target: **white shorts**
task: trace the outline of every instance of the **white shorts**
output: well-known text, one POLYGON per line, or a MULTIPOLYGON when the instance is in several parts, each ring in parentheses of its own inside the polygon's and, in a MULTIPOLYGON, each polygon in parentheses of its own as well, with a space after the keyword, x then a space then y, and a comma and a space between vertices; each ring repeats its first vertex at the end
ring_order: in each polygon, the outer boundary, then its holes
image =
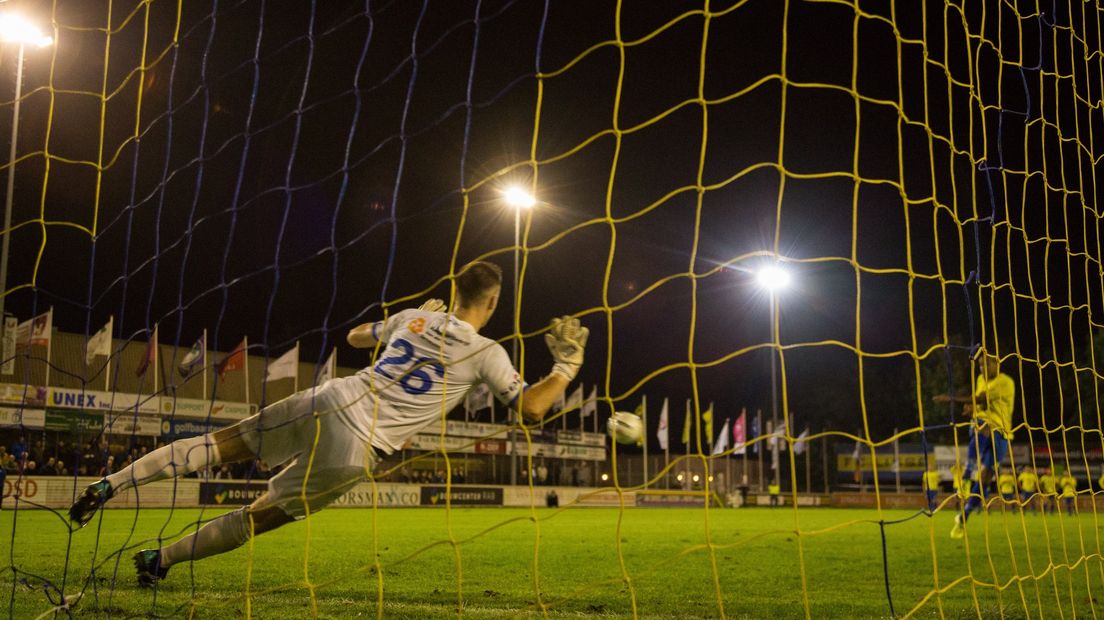
POLYGON ((239 424, 242 440, 267 466, 287 465, 282 471, 268 481, 268 493, 258 500, 257 508, 276 505, 291 517, 302 518, 309 512, 316 512, 334 501, 367 476, 379 460, 373 449, 360 439, 334 414, 327 399, 312 390, 305 390, 268 406, 239 424))

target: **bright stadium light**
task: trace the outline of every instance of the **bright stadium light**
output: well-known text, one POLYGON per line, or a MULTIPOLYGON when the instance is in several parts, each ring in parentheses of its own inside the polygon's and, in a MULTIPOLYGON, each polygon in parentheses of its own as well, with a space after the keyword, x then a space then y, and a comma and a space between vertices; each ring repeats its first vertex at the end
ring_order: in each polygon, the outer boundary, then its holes
POLYGON ((46 47, 53 43, 52 37, 44 35, 39 28, 18 14, 10 13, 0 14, 0 41, 40 47, 46 47))
POLYGON ((692 481, 696 483, 700 481, 700 477, 698 474, 694 474, 692 478, 692 481))
POLYGON ((759 269, 756 274, 756 279, 760 286, 772 292, 786 288, 791 283, 791 277, 788 271, 778 265, 769 265, 759 269))
POLYGON ((609 475, 606 473, 602 473, 601 475, 601 479, 604 483, 605 482, 609 480, 609 475))
POLYGON ((510 186, 503 192, 503 196, 507 204, 516 208, 523 209, 531 208, 536 205, 537 201, 535 197, 530 193, 518 186, 510 186))

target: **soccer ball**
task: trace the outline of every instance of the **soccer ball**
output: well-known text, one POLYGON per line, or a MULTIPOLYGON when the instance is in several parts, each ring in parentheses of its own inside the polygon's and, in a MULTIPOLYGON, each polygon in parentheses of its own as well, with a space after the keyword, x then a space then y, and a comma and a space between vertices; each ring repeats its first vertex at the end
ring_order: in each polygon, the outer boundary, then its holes
POLYGON ((637 444, 641 442, 644 434, 644 426, 641 417, 632 413, 624 412, 615 412, 608 421, 607 428, 608 433, 616 442, 624 444, 637 444))

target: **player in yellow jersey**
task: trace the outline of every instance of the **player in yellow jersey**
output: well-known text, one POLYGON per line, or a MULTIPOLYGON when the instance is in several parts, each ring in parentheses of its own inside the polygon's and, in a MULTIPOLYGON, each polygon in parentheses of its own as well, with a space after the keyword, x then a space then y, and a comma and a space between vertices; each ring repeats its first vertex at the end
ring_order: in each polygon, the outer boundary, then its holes
POLYGON ((957 503, 956 510, 961 510, 964 504, 968 491, 968 485, 963 479, 963 468, 960 463, 956 463, 951 466, 952 486, 957 503))
POLYGON ((1077 482, 1071 471, 1067 469, 1058 482, 1061 492, 1061 497, 1067 512, 1071 517, 1075 512, 1075 506, 1077 482))
POLYGON ((1012 473, 1013 469, 1001 467, 997 479, 997 487, 1003 501, 1007 504, 1015 504, 1016 500, 1016 476, 1012 473))
POLYGON ((936 463, 933 457, 929 457, 928 464, 928 469, 923 475, 922 481, 926 496, 929 511, 934 512, 937 506, 937 498, 941 479, 941 475, 936 467, 936 463))
POLYGON ((1034 515, 1036 511, 1036 507, 1038 496, 1039 482, 1039 478, 1034 469, 1024 466, 1021 469, 1018 479, 1020 491, 1021 507, 1028 507, 1034 515))
POLYGON ((1055 511, 1057 506, 1057 489, 1058 479, 1051 472, 1050 468, 1044 468, 1043 473, 1039 478, 1039 489, 1043 504, 1043 513, 1051 513, 1055 511))
POLYGON ((962 512, 957 516, 950 536, 957 539, 964 537, 964 526, 970 515, 981 506, 985 490, 993 480, 995 467, 1004 460, 1009 450, 1009 442, 1012 437, 1012 420, 1015 398, 1015 384, 1010 376, 1000 372, 1000 362, 998 357, 986 353, 982 349, 977 356, 978 369, 973 396, 962 396, 936 395, 936 402, 963 402, 962 414, 972 416, 964 478, 970 479, 973 469, 977 466, 977 477, 972 483, 970 495, 962 512))

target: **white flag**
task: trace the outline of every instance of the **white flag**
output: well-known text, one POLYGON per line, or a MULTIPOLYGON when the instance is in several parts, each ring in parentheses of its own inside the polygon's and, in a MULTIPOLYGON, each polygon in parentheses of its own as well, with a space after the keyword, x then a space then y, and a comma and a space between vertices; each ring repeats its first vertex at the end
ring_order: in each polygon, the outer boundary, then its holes
POLYGON ((493 395, 489 387, 485 384, 480 383, 468 391, 465 400, 464 405, 467 416, 470 417, 476 412, 493 406, 493 395))
POLYGON ((89 338, 86 350, 86 363, 91 364, 94 358, 100 355, 109 356, 111 353, 113 322, 113 318, 110 318, 106 325, 89 338))
POLYGON ((333 378, 336 376, 336 346, 332 351, 330 355, 319 370, 318 375, 317 384, 320 385, 333 378))
POLYGON ((729 447, 729 419, 726 419, 718 437, 714 443, 714 447, 711 455, 719 455, 724 453, 729 447))
POLYGON ((206 329, 204 332, 182 359, 178 366, 178 371, 181 376, 185 377, 189 376, 195 367, 205 368, 206 362, 206 329))
POLYGON ((809 433, 808 427, 806 427, 794 441, 793 448, 794 453, 799 455, 805 452, 807 445, 809 433))
POLYGON ((582 384, 580 383, 576 389, 567 399, 564 406, 564 410, 569 410, 580 409, 582 406, 584 398, 584 389, 582 384))
POLYGON ((597 386, 593 386, 592 390, 583 404, 580 411, 580 415, 584 418, 593 414, 597 415, 597 386))
POLYGON ((296 378, 298 369, 299 357, 299 346, 297 342, 295 347, 284 354, 268 365, 265 381, 268 382, 284 378, 296 378))
POLYGON ((668 450, 669 446, 669 423, 668 400, 669 399, 665 398, 661 410, 658 429, 657 430, 657 439, 661 449, 668 450))
POLYGON ((22 348, 33 346, 49 346, 52 330, 52 308, 47 312, 20 323, 17 327, 16 334, 16 343, 17 347, 22 348))

